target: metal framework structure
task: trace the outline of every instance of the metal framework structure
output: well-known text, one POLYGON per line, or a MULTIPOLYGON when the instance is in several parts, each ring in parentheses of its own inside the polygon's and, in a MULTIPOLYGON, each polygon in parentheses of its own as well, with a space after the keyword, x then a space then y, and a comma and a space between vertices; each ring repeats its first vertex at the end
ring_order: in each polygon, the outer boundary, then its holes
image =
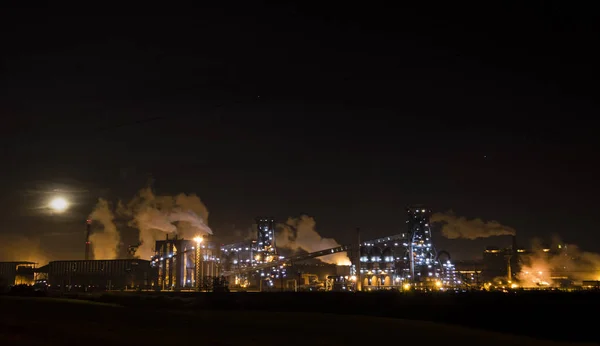
POLYGON ((257 219, 258 232, 256 241, 251 245, 241 243, 222 246, 223 262, 228 264, 222 275, 236 277, 236 283, 246 282, 251 275, 258 275, 272 285, 274 278, 285 277, 285 268, 297 262, 341 252, 352 252, 354 261, 352 278, 356 283, 356 290, 391 289, 436 289, 456 287, 460 283, 453 265, 449 258, 441 263, 432 242, 431 229, 429 222, 430 210, 421 206, 412 206, 407 208, 407 231, 408 232, 366 241, 358 240, 356 244, 345 245, 301 255, 284 258, 278 255, 272 246, 273 220, 265 218, 257 219), (269 256, 270 261, 261 261, 264 255, 269 256))
POLYGON ((405 277, 412 285, 419 286, 429 286, 434 285, 442 279, 442 269, 437 259, 437 254, 433 245, 431 235, 431 230, 429 222, 431 211, 422 206, 411 206, 406 208, 408 216, 407 221, 409 240, 407 250, 407 254, 409 265, 408 272, 405 277))
MULTIPOLYGON (((224 276, 229 276, 237 274, 244 274, 276 267, 285 266, 291 263, 303 261, 310 259, 342 252, 346 252, 351 251, 358 246, 353 245, 343 245, 332 248, 301 255, 286 257, 280 257, 275 261, 264 263, 256 263, 251 265, 240 262, 242 261, 236 263, 236 268, 231 270, 222 272, 224 276)), ((361 243, 361 247, 366 247, 378 244, 383 244, 389 242, 394 242, 394 241, 403 239, 407 236, 404 234, 397 234, 390 236, 371 240, 361 243)))
POLYGON ((414 205, 406 208, 407 214, 407 227, 409 240, 407 250, 407 256, 409 263, 408 272, 406 276, 407 283, 416 288, 423 287, 455 287, 461 283, 457 277, 455 268, 449 259, 442 263, 440 262, 433 242, 430 221, 431 210, 421 205, 414 205))
POLYGON ((277 254, 275 234, 275 222, 274 218, 266 217, 260 217, 256 219, 257 231, 257 238, 253 248, 254 257, 251 263, 255 264, 255 269, 259 277, 259 284, 261 291, 265 285, 268 289, 274 287, 275 280, 282 279, 285 275, 285 269, 283 265, 275 264, 282 258, 277 254))
POLYGON ((272 262, 277 259, 277 254, 275 236, 275 219, 262 217, 256 219, 257 227, 257 240, 255 250, 256 257, 255 259, 257 263, 267 263, 272 262))
POLYGON ((160 290, 170 290, 193 289, 201 291, 212 290, 215 278, 219 276, 220 268, 219 257, 214 244, 210 242, 206 242, 198 243, 193 240, 181 239, 176 237, 171 239, 162 240, 156 241, 156 251, 151 260, 151 265, 157 269, 158 273, 156 285, 160 290))

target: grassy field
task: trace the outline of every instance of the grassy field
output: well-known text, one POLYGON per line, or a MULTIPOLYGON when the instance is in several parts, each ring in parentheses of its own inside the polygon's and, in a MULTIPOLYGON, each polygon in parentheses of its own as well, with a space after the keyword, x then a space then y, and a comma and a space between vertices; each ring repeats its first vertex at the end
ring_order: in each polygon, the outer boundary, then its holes
POLYGON ((303 345, 412 344, 418 340, 423 345, 459 344, 463 346, 472 345, 570 345, 566 343, 543 342, 527 338, 434 323, 374 317, 310 313, 259 312, 253 311, 162 311, 121 307, 117 305, 65 299, 43 298, 0 297, 0 345, 146 345, 173 344, 184 341, 210 346, 231 345, 303 345))

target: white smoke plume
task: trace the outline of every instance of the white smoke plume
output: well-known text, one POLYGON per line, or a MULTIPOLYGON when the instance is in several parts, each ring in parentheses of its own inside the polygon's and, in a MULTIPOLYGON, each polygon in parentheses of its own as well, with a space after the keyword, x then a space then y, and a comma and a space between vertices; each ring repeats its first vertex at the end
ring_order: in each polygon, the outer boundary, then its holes
POLYGON ((464 217, 458 217, 451 211, 444 213, 435 213, 430 218, 430 222, 439 222, 443 224, 442 229, 442 235, 449 239, 467 239, 472 240, 480 238, 486 238, 495 236, 514 235, 516 234, 515 229, 503 225, 496 221, 490 221, 486 222, 478 218, 469 220, 464 217))
POLYGON ((577 282, 585 280, 600 280, 600 254, 582 251, 575 245, 562 243, 558 237, 554 237, 552 246, 548 247, 541 246, 539 241, 535 241, 530 254, 525 254, 520 256, 522 266, 520 271, 517 276, 520 286, 525 287, 556 286, 560 284, 552 278, 566 278, 577 282))
POLYGON ((107 201, 102 198, 101 197, 89 217, 90 219, 98 222, 103 226, 103 230, 94 231, 90 236, 90 240, 94 255, 94 259, 116 259, 118 254, 118 249, 120 240, 120 236, 114 221, 115 216, 111 210, 107 201))
MULTIPOLYGON (((287 223, 277 225, 280 231, 277 235, 276 241, 277 247, 283 247, 295 250, 301 249, 310 253, 340 246, 334 239, 321 237, 315 228, 316 224, 314 218, 307 215, 302 215, 298 218, 288 218, 287 223)), ((352 263, 345 252, 323 256, 318 258, 325 263, 330 263, 340 265, 349 265, 352 263)))
POLYGON ((201 217, 191 210, 186 210, 178 208, 168 214, 168 219, 173 223, 178 223, 178 235, 184 238, 192 239, 195 236, 199 234, 212 234, 212 231, 201 217))
POLYGON ((197 195, 193 194, 187 195, 182 193, 174 197, 175 204, 182 210, 186 211, 190 211, 194 213, 202 219, 200 220, 207 221, 208 219, 209 213, 207 208, 197 195))
POLYGON ((145 259, 151 257, 154 253, 154 244, 156 240, 164 239, 167 234, 171 234, 188 239, 200 234, 212 234, 212 230, 208 226, 208 209, 196 195, 180 194, 176 196, 156 196, 149 187, 141 190, 135 198, 126 206, 120 204, 120 214, 131 217, 130 225, 138 229, 140 244, 136 254, 145 259))

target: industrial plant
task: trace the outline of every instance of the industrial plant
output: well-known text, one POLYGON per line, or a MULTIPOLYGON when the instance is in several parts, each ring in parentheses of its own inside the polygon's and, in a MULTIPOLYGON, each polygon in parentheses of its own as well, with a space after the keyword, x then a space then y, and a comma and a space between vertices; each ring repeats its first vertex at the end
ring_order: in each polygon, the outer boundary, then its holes
MULTIPOLYGON (((31 285, 41 290, 74 291, 88 292, 114 290, 158 291, 360 291, 394 290, 403 291, 415 290, 436 291, 469 290, 502 290, 557 287, 562 288, 599 288, 599 282, 594 280, 577 280, 566 273, 546 268, 547 274, 535 268, 536 252, 518 247, 514 235, 511 248, 488 247, 484 250, 482 260, 453 262, 448 251, 436 251, 430 222, 431 210, 422 205, 406 207, 406 228, 400 233, 376 239, 362 240, 360 230, 356 229, 356 242, 306 253, 282 256, 276 244, 276 221, 269 217, 256 218, 254 239, 228 244, 219 244, 213 236, 208 234, 188 239, 169 234, 154 243, 154 254, 148 259, 133 258, 112 260, 90 259, 90 219, 86 223, 85 260, 56 261, 40 266, 32 262, 0 262, 0 286, 31 285), (350 260, 349 265, 323 263, 319 258, 344 252, 350 260), (529 275, 528 267, 537 271, 529 275)), ((541 253, 550 256, 567 256, 566 247, 543 248, 541 253)))

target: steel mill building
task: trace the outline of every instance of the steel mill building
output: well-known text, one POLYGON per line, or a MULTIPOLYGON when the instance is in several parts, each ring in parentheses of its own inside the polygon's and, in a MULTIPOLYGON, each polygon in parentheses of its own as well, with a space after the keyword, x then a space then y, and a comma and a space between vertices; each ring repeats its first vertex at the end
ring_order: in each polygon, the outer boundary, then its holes
POLYGON ((152 288, 156 279, 155 271, 151 266, 149 260, 133 259, 118 259, 116 260, 79 260, 53 261, 44 266, 37 269, 37 281, 44 281, 48 284, 48 288, 52 290, 73 290, 82 291, 105 290, 144 289, 148 289, 152 288))
MULTIPOLYGON (((185 239, 174 237, 156 241, 154 255, 149 259, 84 260, 53 261, 39 268, 22 262, 12 262, 3 271, 8 278, 9 284, 14 284, 17 272, 31 272, 39 283, 47 284, 47 289, 58 290, 157 290, 172 291, 187 290, 208 291, 226 288, 244 290, 357 290, 414 289, 439 290, 460 288, 464 283, 451 262, 449 254, 435 250, 430 222, 431 209, 420 205, 414 205, 406 208, 406 228, 400 233, 372 240, 360 239, 360 231, 354 243, 314 252, 283 257, 278 251, 275 240, 276 221, 269 217, 256 218, 256 231, 254 240, 230 244, 217 244, 212 236, 185 239), (320 263, 317 258, 337 253, 346 253, 353 265, 337 266, 320 263)), ((86 255, 90 246, 86 241, 86 255)))
POLYGON ((17 261, 13 262, 0 262, 0 287, 7 287, 11 285, 28 285, 33 284, 35 279, 35 275, 36 263, 32 262, 28 262, 22 261, 20 262, 17 261))

